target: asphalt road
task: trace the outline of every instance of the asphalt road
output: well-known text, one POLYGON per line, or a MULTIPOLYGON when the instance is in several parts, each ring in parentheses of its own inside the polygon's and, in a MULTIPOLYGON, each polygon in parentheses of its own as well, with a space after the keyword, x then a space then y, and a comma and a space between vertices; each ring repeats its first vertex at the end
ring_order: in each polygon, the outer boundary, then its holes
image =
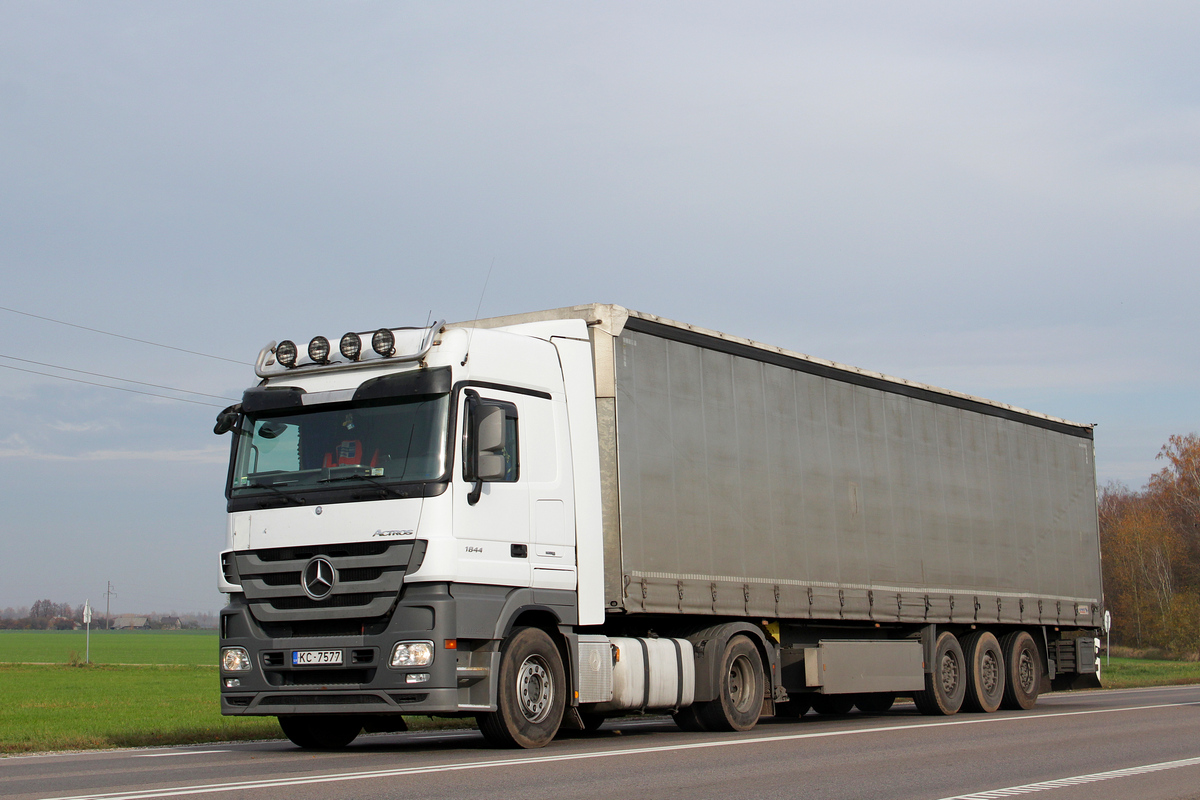
POLYGON ((835 798, 994 798, 1036 794, 1047 800, 1200 798, 1200 686, 1049 695, 1032 711, 932 718, 918 715, 910 704, 881 716, 806 717, 798 722, 766 719, 746 734, 696 734, 680 732, 667 720, 611 720, 598 733, 562 739, 539 751, 489 750, 475 731, 363 736, 344 752, 312 754, 284 741, 15 757, 0 760, 0 796, 8 798, 147 798, 187 797, 273 799, 510 797, 525 800, 575 798, 675 798, 727 800, 744 797, 835 798))

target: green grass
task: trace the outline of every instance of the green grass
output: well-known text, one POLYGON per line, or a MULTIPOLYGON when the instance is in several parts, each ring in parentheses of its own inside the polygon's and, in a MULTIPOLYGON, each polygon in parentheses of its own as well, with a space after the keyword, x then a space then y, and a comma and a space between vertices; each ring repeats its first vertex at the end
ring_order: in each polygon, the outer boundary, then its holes
POLYGON ((88 667, 0 665, 0 679, 4 700, 0 705, 0 753, 210 742, 281 737, 276 719, 221 717, 218 696, 217 667, 171 666, 145 667, 94 666, 88 667))
POLYGON ((1101 655, 1101 681, 1105 689, 1113 689, 1200 683, 1200 662, 1188 662, 1112 657, 1111 664, 1101 655))
MULTIPOLYGON (((93 631, 90 637, 91 662, 98 664, 215 665, 218 657, 218 636, 215 630, 181 631, 93 631)), ((82 662, 85 655, 85 631, 0 631, 0 663, 35 663, 68 664, 73 651, 82 662)))

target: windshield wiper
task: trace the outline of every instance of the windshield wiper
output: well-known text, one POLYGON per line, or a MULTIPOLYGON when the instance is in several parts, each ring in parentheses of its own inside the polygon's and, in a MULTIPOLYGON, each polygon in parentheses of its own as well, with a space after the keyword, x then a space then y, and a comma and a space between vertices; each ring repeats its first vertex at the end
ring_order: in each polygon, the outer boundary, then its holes
POLYGON ((273 485, 257 481, 246 484, 243 488, 255 488, 266 489, 277 494, 286 500, 300 505, 305 504, 305 500, 284 492, 273 485))
POLYGON ((352 474, 341 476, 333 476, 321 479, 317 482, 322 483, 336 482, 352 480, 361 480, 369 482, 383 491, 387 494, 399 498, 404 498, 406 495, 379 481, 366 475, 358 474, 352 474))

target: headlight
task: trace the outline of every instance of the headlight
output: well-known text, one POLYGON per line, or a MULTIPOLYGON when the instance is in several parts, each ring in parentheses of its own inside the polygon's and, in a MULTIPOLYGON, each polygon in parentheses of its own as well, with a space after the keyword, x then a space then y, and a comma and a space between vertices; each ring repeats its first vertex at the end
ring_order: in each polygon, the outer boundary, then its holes
POLYGON ((317 364, 327 364, 330 351, 330 343, 324 336, 316 336, 310 342, 308 346, 308 353, 311 360, 317 364))
POLYGON ((228 672, 247 671, 252 668, 250 657, 246 649, 241 647, 231 647, 222 649, 222 658, 221 660, 222 670, 228 672))
POLYGON ((376 331, 372 337, 372 347, 377 354, 384 357, 391 357, 395 352, 395 341, 393 333, 389 329, 383 328, 376 331))
POLYGON ((357 361, 361 353, 362 344, 361 339, 356 333, 350 332, 343 335, 340 341, 339 349, 342 355, 350 361, 357 361))
POLYGON ((434 654, 434 644, 429 641, 420 641, 416 642, 401 642, 396 644, 393 649, 390 660, 390 667, 409 667, 426 666, 432 663, 434 654))
POLYGON ((283 340, 276 347, 275 353, 278 363, 287 368, 292 368, 296 365, 297 351, 295 343, 290 340, 283 340))

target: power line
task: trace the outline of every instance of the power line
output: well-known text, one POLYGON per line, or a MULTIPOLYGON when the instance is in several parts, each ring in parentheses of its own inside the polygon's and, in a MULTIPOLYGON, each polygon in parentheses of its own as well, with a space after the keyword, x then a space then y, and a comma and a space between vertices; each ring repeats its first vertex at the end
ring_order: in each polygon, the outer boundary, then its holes
POLYGON ((9 365, 0 364, 0 368, 4 368, 42 376, 105 388, 113 389, 170 400, 213 407, 222 408, 223 405, 169 396, 132 389, 104 384, 21 368, 9 365))
POLYGON ((167 349, 241 365, 252 365, 247 362, 240 361, 219 356, 186 349, 147 340, 124 335, 76 324, 6 307, 0 306, 0 310, 37 319, 114 337, 167 349))
POLYGON ((157 388, 235 402, 234 398, 229 398, 212 394, 163 385, 156 384, 104 374, 91 372, 32 360, 0 354, 0 358, 8 359, 25 363, 82 374, 157 388))

